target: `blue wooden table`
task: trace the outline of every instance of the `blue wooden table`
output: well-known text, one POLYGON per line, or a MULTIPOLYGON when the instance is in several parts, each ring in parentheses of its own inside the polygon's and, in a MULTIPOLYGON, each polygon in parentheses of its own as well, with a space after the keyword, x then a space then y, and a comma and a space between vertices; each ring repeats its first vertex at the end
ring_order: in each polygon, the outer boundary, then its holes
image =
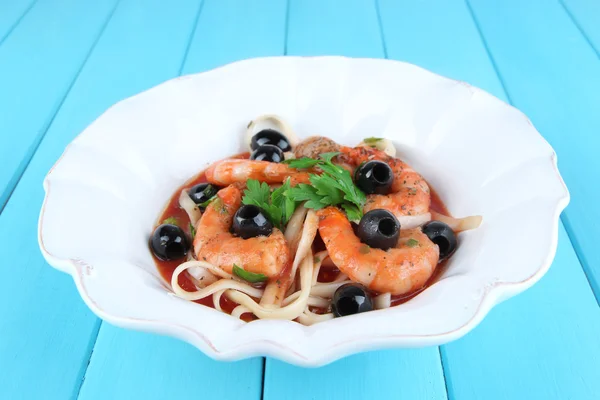
POLYGON ((212 399, 361 399, 365 398, 396 399, 600 399, 600 254, 599 250, 600 192, 598 180, 600 169, 600 4, 599 0, 252 0, 0 0, 0 243, 2 287, 0 291, 0 399, 162 399, 189 398, 212 399), (573 198, 562 217, 558 252, 549 273, 531 290, 498 306, 475 330, 460 340, 438 348, 381 351, 352 356, 319 369, 301 369, 270 359, 257 358, 233 363, 214 362, 187 344, 169 338, 120 329, 101 322, 82 302, 70 277, 49 267, 40 254, 36 239, 37 218, 43 197, 42 179, 67 144, 111 104, 176 76, 203 71, 246 57, 285 55, 340 55, 404 60, 482 88, 523 110, 558 153, 559 167, 573 198))

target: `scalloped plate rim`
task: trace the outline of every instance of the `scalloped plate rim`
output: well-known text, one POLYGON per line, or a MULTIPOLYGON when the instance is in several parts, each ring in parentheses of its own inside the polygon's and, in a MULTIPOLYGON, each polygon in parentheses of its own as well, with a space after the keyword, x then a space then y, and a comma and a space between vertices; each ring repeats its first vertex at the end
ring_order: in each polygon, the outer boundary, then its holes
MULTIPOLYGON (((307 356, 289 346, 267 340, 256 340, 239 344, 234 348, 220 350, 202 333, 188 327, 158 320, 148 320, 120 316, 105 312, 86 291, 81 269, 87 263, 83 260, 56 257, 47 250, 44 244, 42 228, 44 221, 45 210, 51 193, 50 188, 52 171, 58 166, 69 151, 73 142, 86 133, 87 129, 110 110, 120 104, 170 82, 225 70, 232 66, 270 59, 326 59, 365 60, 379 62, 402 64, 440 78, 453 80, 416 65, 401 61, 337 56, 325 56, 287 57, 261 57, 237 61, 208 71, 173 78, 134 95, 119 101, 107 109, 94 121, 73 139, 47 174, 43 182, 45 194, 38 221, 38 242, 44 257, 51 266, 72 276, 80 295, 88 307, 100 318, 116 326, 150 332, 165 334, 175 337, 190 343, 214 359, 225 361, 233 361, 255 356, 271 356, 293 364, 308 367, 314 367, 324 365, 351 354, 362 351, 398 347, 418 347, 443 344, 459 338, 477 326, 494 306, 506 299, 526 290, 538 281, 548 270, 554 258, 558 242, 558 233, 561 213, 570 201, 570 195, 558 169, 556 152, 552 149, 551 157, 555 176, 562 185, 563 192, 557 195, 554 211, 552 229, 552 241, 545 260, 534 274, 519 282, 510 283, 502 282, 493 283, 485 288, 478 305, 470 319, 460 327, 446 332, 429 335, 393 334, 364 337, 351 343, 342 341, 333 349, 317 356, 307 356)), ((502 101, 507 106, 526 116, 512 105, 502 101)), ((532 125, 540 140, 547 142, 532 125)), ((305 333, 311 327, 300 326, 305 333)))

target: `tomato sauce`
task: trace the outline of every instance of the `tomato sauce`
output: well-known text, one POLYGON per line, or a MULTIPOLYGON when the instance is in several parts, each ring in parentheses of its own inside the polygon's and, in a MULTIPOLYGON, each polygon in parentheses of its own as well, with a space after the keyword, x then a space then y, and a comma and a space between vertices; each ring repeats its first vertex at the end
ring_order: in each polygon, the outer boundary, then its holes
MULTIPOLYGON (((199 174, 185 183, 185 184, 178 188, 170 199, 157 222, 156 227, 168 218, 173 218, 177 221, 177 225, 180 227, 191 237, 191 226, 188 215, 183 209, 179 207, 179 197, 182 190, 198 184, 207 182, 204 172, 199 174)), ((164 261, 157 258, 153 255, 158 270, 162 278, 170 285, 173 273, 177 267, 181 264, 182 260, 168 261, 164 261)), ((178 278, 179 285, 185 290, 192 292, 197 290, 190 278, 185 274, 180 274, 178 278)), ((223 311, 230 314, 237 305, 225 296, 221 296, 220 300, 220 304, 223 311)), ((214 308, 213 297, 209 296, 199 300, 195 300, 196 303, 214 308)), ((243 153, 230 158, 245 159, 249 159, 249 153, 243 153)), ((241 317, 246 322, 255 318, 251 314, 246 314, 241 317)))
MULTIPOLYGON (((187 213, 179 207, 179 197, 182 190, 198 184, 208 182, 203 171, 195 177, 189 180, 176 191, 170 199, 157 222, 156 227, 168 218, 174 218, 179 226, 191 237, 191 226, 187 213)), ((406 302, 413 298, 437 281, 446 267, 446 260, 437 266, 432 276, 424 287, 412 293, 398 296, 392 296, 391 305, 395 306, 406 302)), ((181 260, 169 261, 160 260, 153 256, 161 277, 170 285, 174 270, 181 264, 181 260)), ((318 282, 332 282, 340 272, 335 266, 321 266, 318 277, 318 282)), ((435 190, 431 189, 431 210, 444 215, 451 215, 435 190)), ((195 291, 196 287, 188 276, 181 273, 178 278, 179 285, 186 291, 195 291)), ((220 305, 223 311, 230 314, 237 305, 225 296, 221 296, 220 305)), ((325 246, 318 232, 313 245, 313 253, 325 250, 325 246)), ((194 302, 214 308, 213 297, 209 296, 194 302)), ((249 159, 249 153, 243 153, 230 157, 233 159, 249 159)), ((252 314, 244 314, 241 319, 248 321, 256 319, 252 314)), ((313 312, 321 313, 325 310, 313 309, 313 312)))

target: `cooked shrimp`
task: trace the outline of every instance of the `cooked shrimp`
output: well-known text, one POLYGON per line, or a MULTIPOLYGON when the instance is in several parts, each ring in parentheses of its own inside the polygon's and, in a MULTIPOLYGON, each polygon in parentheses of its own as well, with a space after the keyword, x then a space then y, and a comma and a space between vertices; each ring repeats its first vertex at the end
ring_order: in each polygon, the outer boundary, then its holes
POLYGON ((403 161, 397 158, 389 156, 383 151, 367 147, 357 147, 353 148, 341 146, 340 150, 342 154, 338 157, 339 162, 357 166, 364 162, 372 160, 379 160, 388 164, 392 169, 394 176, 390 194, 384 195, 372 194, 367 197, 367 201, 363 209, 364 213, 376 209, 385 209, 393 213, 400 220, 402 227, 411 228, 418 226, 431 219, 429 211, 431 200, 429 187, 424 178, 403 161))
POLYGON ((241 189, 234 184, 219 191, 215 200, 207 207, 196 228, 196 235, 193 243, 196 256, 198 260, 202 260, 218 266, 230 274, 234 264, 250 272, 263 274, 270 278, 279 274, 290 262, 290 251, 283 233, 275 227, 269 236, 260 236, 247 239, 233 236, 230 230, 234 214, 241 205, 242 193, 241 189))
POLYGON ((386 251, 370 247, 359 240, 344 213, 335 207, 328 207, 317 212, 319 219, 319 232, 334 264, 353 281, 360 283, 373 290, 382 293, 390 293, 394 295, 407 294, 423 287, 432 275, 439 260, 439 249, 419 228, 406 230, 401 230, 400 239, 396 247, 386 251))
POLYGON ((284 164, 261 161, 241 159, 226 159, 213 164, 205 171, 205 175, 208 182, 219 185, 227 185, 238 182, 245 182, 249 179, 253 179, 271 184, 284 182, 286 178, 291 177, 291 181, 292 185, 299 183, 308 183, 308 173, 304 172, 300 172, 284 164))

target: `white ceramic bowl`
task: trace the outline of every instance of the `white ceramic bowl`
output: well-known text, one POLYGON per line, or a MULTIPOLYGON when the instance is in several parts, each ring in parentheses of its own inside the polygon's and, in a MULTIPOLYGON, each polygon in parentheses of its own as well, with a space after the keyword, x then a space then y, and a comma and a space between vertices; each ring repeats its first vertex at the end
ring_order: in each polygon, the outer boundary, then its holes
POLYGON ((46 260, 54 267, 72 275, 83 300, 100 318, 119 326, 174 336, 189 342, 217 360, 234 360, 263 354, 303 366, 318 366, 352 353, 379 348, 437 345, 456 339, 474 328, 495 304, 530 287, 547 271, 556 251, 559 215, 569 202, 569 194, 559 174, 554 151, 521 112, 485 92, 463 82, 447 79, 406 63, 371 59, 278 57, 246 60, 205 73, 175 79, 114 105, 71 143, 44 181, 46 195, 39 222, 39 243, 46 260), (349 146, 368 136, 382 136, 394 140, 399 155, 425 176, 455 216, 482 215, 485 221, 479 229, 461 234, 459 247, 439 281, 407 303, 397 307, 332 320, 307 327, 291 321, 261 320, 249 323, 174 296, 157 271, 147 245, 152 226, 170 195, 186 180, 212 162, 243 150, 241 140, 247 123, 260 114, 278 114, 289 122, 300 138, 321 133, 349 146))

